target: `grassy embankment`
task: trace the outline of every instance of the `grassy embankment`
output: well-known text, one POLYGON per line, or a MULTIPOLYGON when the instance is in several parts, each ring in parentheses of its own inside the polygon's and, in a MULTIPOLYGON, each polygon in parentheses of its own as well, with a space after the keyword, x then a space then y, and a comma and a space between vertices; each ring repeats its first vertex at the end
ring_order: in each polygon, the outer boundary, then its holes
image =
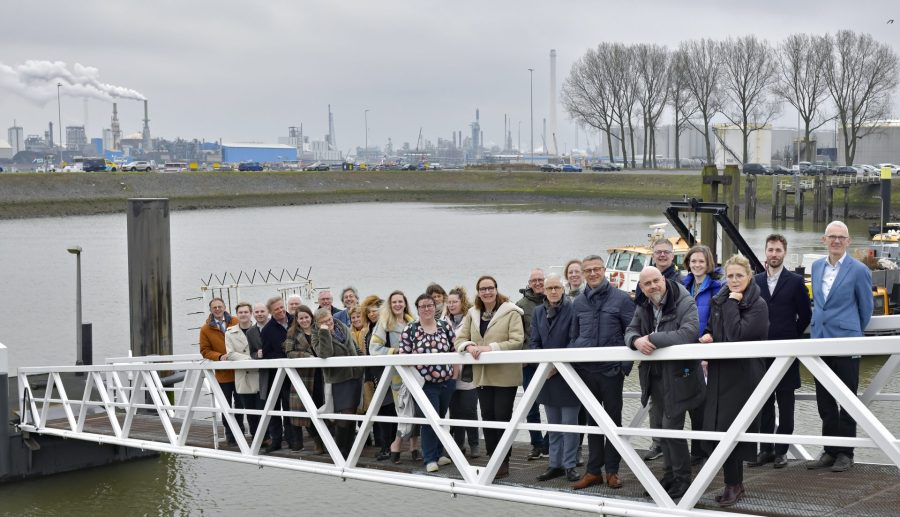
MULTIPOLYGON (((656 174, 604 173, 600 174, 466 171, 399 172, 231 172, 163 174, 145 173, 0 174, 0 218, 13 218, 122 212, 129 197, 167 197, 175 210, 186 209, 381 201, 466 202, 484 203, 499 202, 557 203, 590 207, 659 207, 662 202, 700 194, 700 175, 663 172, 656 174)), ((869 198, 877 192, 877 186, 851 188, 851 201, 856 211, 862 209, 874 215, 878 209, 878 201, 869 198)), ((764 217, 763 207, 771 202, 772 178, 760 178, 758 187, 760 211, 758 215, 764 217)), ((840 195, 836 195, 836 208, 842 201, 840 195)), ((895 188, 900 191, 900 182, 895 182, 895 188)), ((900 201, 900 192, 893 199, 900 201)))

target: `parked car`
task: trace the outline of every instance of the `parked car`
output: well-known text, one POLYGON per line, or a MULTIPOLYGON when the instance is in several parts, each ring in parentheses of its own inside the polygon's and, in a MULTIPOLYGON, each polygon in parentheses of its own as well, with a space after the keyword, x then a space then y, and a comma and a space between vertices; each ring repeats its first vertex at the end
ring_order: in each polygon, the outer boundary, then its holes
POLYGON ((123 171, 143 171, 148 172, 152 170, 152 167, 150 163, 146 161, 133 161, 125 164, 122 168, 123 171))
POLYGON ((790 168, 780 165, 779 165, 772 168, 772 174, 777 175, 790 175, 794 172, 790 168))
POLYGON ((258 162, 244 162, 239 164, 238 171, 263 171, 262 165, 258 162))
POLYGON ((562 172, 581 172, 584 170, 580 166, 572 164, 565 164, 561 167, 562 172))
POLYGON ((840 166, 835 168, 834 175, 857 176, 859 172, 855 167, 849 166, 840 166))
POLYGON ((766 167, 761 164, 757 163, 745 163, 743 169, 744 174, 755 175, 764 175, 769 174, 766 169, 766 167))
POLYGON ((83 162, 82 167, 84 172, 99 172, 106 171, 106 160, 102 158, 85 158, 83 162))
POLYGON ((801 168, 801 173, 807 175, 815 176, 820 175, 825 175, 829 168, 824 165, 818 164, 812 164, 805 168, 806 169, 801 168))
POLYGON ((561 167, 555 164, 549 164, 549 163, 541 166, 540 170, 543 172, 559 172, 562 170, 561 167))
POLYGON ((852 166, 860 170, 862 175, 865 176, 877 175, 881 172, 878 169, 871 165, 865 164, 855 164, 852 166))
POLYGON ((79 163, 74 163, 63 167, 62 172, 83 172, 83 162, 77 162, 79 163))

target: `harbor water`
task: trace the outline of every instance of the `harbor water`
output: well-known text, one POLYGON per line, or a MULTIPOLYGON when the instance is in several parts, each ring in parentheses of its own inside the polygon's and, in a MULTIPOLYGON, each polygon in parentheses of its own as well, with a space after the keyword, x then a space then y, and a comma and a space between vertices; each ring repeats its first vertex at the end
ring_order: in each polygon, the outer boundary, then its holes
MULTIPOLYGON (((650 225, 666 221, 661 210, 570 210, 548 205, 513 205, 491 206, 368 203, 174 212, 171 216, 174 353, 196 353, 197 333, 207 308, 197 298, 203 282, 225 273, 310 270, 314 286, 339 289, 353 284, 363 296, 401 289, 413 300, 432 280, 447 288, 462 284, 472 295, 476 278, 487 273, 497 277, 500 291, 516 301, 532 267, 558 271, 569 259, 606 251, 609 246, 646 243, 650 225)), ((231 515, 280 514, 300 510, 339 515, 366 513, 382 515, 405 504, 442 509, 441 513, 458 512, 497 515, 572 515, 565 511, 465 497, 451 500, 448 495, 387 486, 209 460, 163 455, 158 458, 0 487, 0 515, 231 515)), ((82 247, 84 321, 93 323, 94 362, 128 354, 129 342, 126 216, 110 215, 0 221, 0 263, 5 281, 0 303, 0 341, 9 348, 12 375, 19 366, 75 364, 75 259, 65 250, 74 244, 82 247)), ((821 230, 809 225, 777 229, 789 239, 789 265, 796 265, 803 253, 822 253, 821 230)), ((741 233, 759 255, 772 226, 762 219, 754 224, 741 223, 741 233)), ((818 433, 818 418, 814 403, 798 403, 798 432, 818 433)), ((881 403, 875 409, 895 430, 900 420, 897 410, 881 403)), ((866 221, 849 223, 855 246, 867 241, 866 221)), ((273 287, 245 291, 251 303, 278 293, 273 287)), ((874 373, 883 360, 872 359, 863 363, 862 387, 874 373)), ((632 375, 626 389, 637 390, 637 379, 632 375)), ((626 406, 626 420, 637 410, 633 403, 626 406)), ((804 391, 811 391, 811 378, 804 376, 804 391)), ((900 390, 896 377, 888 389, 900 390)), ((875 454, 860 459, 880 460, 875 454)))

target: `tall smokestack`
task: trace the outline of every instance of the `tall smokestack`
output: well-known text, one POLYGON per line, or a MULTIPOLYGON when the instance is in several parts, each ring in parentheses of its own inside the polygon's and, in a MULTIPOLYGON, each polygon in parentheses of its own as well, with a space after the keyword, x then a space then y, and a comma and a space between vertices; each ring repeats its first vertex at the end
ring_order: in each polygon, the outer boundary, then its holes
MULTIPOLYGON (((550 49, 550 85, 549 108, 549 135, 556 135, 557 131, 557 113, 556 109, 557 105, 556 56, 556 49, 550 49)), ((551 138, 551 154, 558 155, 558 149, 556 149, 556 144, 555 139, 551 138)))
POLYGON ((88 106, 88 99, 86 96, 83 100, 84 122, 84 128, 86 136, 90 134, 89 133, 88 126, 89 113, 88 106))
POLYGON ((148 102, 147 100, 144 100, 144 114, 142 136, 142 147, 144 152, 148 152, 152 151, 152 145, 149 125, 148 102))
POLYGON ((52 148, 54 147, 54 142, 53 138, 54 132, 53 123, 51 120, 49 123, 49 131, 47 137, 49 147, 52 148))
POLYGON ((111 122, 110 127, 112 139, 112 143, 109 143, 108 148, 112 150, 118 150, 120 145, 121 131, 117 113, 117 103, 113 103, 113 108, 111 122))
POLYGON ((328 115, 329 137, 329 142, 333 150, 337 150, 336 144, 336 140, 334 126, 333 116, 330 104, 328 106, 328 115))

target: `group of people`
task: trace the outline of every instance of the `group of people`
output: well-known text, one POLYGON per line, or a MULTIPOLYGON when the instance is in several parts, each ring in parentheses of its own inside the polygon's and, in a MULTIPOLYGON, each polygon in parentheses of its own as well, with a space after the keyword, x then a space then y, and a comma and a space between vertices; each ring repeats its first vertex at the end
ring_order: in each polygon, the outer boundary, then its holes
MULTIPOLYGON (((320 291, 316 311, 302 304, 299 296, 273 298, 264 304, 239 303, 232 318, 219 297, 210 301, 210 314, 200 331, 200 351, 207 360, 233 360, 456 352, 471 355, 475 365, 426 364, 414 367, 425 395, 437 416, 463 420, 481 421, 510 421, 518 388, 533 382, 537 367, 529 364, 479 364, 480 356, 511 350, 627 346, 648 357, 661 348, 689 344, 800 338, 810 325, 812 338, 861 336, 872 314, 871 272, 847 253, 850 237, 843 222, 829 223, 822 239, 829 255, 812 265, 813 307, 802 277, 783 268, 788 243, 783 235, 772 234, 765 239, 765 272, 754 275, 748 260, 737 254, 717 268, 710 248, 698 244, 685 255, 683 277, 676 267, 672 242, 663 238, 652 244, 653 265, 643 268, 633 297, 608 282, 604 259, 597 254, 570 261, 560 274, 534 269, 516 304, 499 291, 496 279, 486 274, 477 280, 471 305, 464 287, 445 290, 435 283, 414 299, 415 316, 404 292, 394 291, 383 300, 374 294, 361 300, 356 289, 348 287, 339 294, 344 310, 334 307, 331 291, 320 291)), ((650 406, 650 426, 661 429, 683 429, 688 414, 693 429, 728 431, 770 365, 772 358, 640 361, 641 404, 650 406)), ((604 434, 588 433, 588 458, 584 475, 578 472, 583 434, 532 431, 529 460, 548 457, 548 468, 536 478, 541 482, 564 476, 576 490, 603 484, 613 489, 622 487, 619 450, 604 434)), ((368 410, 385 368, 331 367, 298 370, 309 397, 283 382, 274 407, 302 411, 307 401, 336 414, 368 410)), ((377 460, 399 462, 402 445, 407 441, 412 460, 421 460, 430 473, 451 462, 431 426, 377 422, 369 439, 378 447, 377 460)), ((662 486, 673 499, 683 496, 692 480, 692 468, 717 446, 717 442, 693 440, 658 438, 643 459, 663 458, 662 486)), ((552 366, 526 420, 539 423, 541 405, 550 424, 593 425, 601 416, 583 405, 563 376, 552 366)), ((624 378, 631 373, 633 362, 572 362, 572 367, 616 427, 621 425, 624 378)), ((756 467, 772 463, 775 468, 787 466, 787 444, 739 443, 724 461, 725 490, 716 499, 721 506, 731 506, 744 496, 743 463, 756 467)), ((749 432, 791 434, 794 428, 794 390, 800 387, 799 364, 794 361, 757 417, 746 422, 749 432)), ((223 393, 237 407, 260 410, 273 385, 274 369, 215 371, 223 393)), ((265 451, 279 450, 284 439, 292 450, 302 450, 304 427, 320 453, 324 451, 318 429, 306 418, 270 418, 265 451)), ((817 401, 825 436, 855 436, 855 422, 817 382, 817 401)), ((398 374, 376 412, 382 416, 422 416, 422 412, 398 374)), ((808 467, 843 472, 853 465, 853 448, 828 446, 808 467)), ((833 357, 824 360, 853 392, 858 388, 859 358, 833 357)), ((354 420, 336 420, 328 427, 342 453, 348 456, 357 434, 354 420)), ((452 427, 453 440, 472 458, 481 455, 478 428, 452 427)), ((500 429, 483 428, 485 452, 493 456, 502 435, 500 429)), ((508 477, 510 452, 508 447, 495 477, 508 477)), ((249 430, 255 433, 260 417, 248 414, 249 430)), ((234 442, 230 427, 225 426, 227 441, 234 442)))

